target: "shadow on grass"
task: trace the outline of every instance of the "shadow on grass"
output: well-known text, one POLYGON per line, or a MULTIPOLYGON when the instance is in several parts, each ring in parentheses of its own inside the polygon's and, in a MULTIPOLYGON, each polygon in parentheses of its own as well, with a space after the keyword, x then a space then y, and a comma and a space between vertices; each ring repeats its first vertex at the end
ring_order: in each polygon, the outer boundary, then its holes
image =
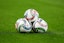
POLYGON ((55 35, 56 33, 49 31, 41 33, 39 32, 28 32, 30 33, 22 32, 17 32, 15 33, 24 34, 44 34, 51 35, 55 35))
POLYGON ((1 31, 0 34, 29 34, 33 35, 31 34, 37 35, 38 34, 43 35, 41 34, 46 35, 56 35, 56 33, 49 31, 41 33, 37 32, 36 33, 34 32, 25 33, 27 32, 21 32, 13 31, 15 32, 9 31, 3 31, 5 32, 1 31))

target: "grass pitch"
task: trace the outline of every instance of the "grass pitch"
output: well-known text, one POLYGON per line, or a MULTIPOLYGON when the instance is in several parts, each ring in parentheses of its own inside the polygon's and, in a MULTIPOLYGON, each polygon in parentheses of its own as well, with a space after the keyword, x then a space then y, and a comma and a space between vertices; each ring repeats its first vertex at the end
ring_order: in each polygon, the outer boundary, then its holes
POLYGON ((64 43, 64 0, 0 0, 0 43, 64 43), (25 16, 23 15, 26 9, 27 10, 29 8, 33 8, 36 9, 39 13, 41 18, 42 18, 46 21, 47 21, 49 28, 47 32, 45 33, 19 33, 15 30, 15 26, 14 26, 17 19, 19 18, 23 18, 25 16))

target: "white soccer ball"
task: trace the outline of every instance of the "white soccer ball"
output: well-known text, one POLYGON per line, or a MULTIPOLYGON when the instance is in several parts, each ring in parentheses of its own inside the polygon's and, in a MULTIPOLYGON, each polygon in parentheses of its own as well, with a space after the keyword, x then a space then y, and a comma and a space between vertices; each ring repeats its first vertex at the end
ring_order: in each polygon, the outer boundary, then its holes
POLYGON ((34 22, 33 26, 35 31, 38 32, 46 32, 48 28, 48 26, 47 22, 40 18, 38 20, 34 22))
POLYGON ((17 20, 15 26, 17 31, 22 32, 30 32, 32 28, 32 27, 28 21, 24 18, 21 18, 17 20))
POLYGON ((24 13, 24 17, 29 21, 32 22, 37 20, 39 16, 39 13, 34 9, 30 9, 26 10, 26 12, 24 13))

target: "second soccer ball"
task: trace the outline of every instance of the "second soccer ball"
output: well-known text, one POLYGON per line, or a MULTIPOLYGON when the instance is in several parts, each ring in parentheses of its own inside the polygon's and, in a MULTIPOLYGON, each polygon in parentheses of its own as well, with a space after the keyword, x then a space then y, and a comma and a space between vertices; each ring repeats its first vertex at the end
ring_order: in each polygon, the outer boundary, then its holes
POLYGON ((33 26, 33 30, 36 32, 46 32, 48 28, 48 26, 47 22, 40 18, 38 20, 34 22, 33 26))
POLYGON ((31 24, 24 18, 21 18, 17 20, 15 24, 16 30, 20 32, 30 32, 32 28, 31 24))

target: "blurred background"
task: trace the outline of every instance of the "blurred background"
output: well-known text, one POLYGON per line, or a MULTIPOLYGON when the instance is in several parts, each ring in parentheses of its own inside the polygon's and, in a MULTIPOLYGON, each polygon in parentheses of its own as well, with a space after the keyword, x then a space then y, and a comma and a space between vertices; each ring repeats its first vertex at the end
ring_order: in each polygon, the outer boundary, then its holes
POLYGON ((52 43, 63 43, 64 41, 64 0, 0 0, 0 43, 49 43, 47 42, 52 43), (49 27, 47 33, 19 33, 15 30, 15 26, 14 26, 17 19, 19 18, 23 18, 24 17, 24 13, 27 9, 31 8, 36 9, 39 13, 40 17, 45 20, 48 24, 49 27))

